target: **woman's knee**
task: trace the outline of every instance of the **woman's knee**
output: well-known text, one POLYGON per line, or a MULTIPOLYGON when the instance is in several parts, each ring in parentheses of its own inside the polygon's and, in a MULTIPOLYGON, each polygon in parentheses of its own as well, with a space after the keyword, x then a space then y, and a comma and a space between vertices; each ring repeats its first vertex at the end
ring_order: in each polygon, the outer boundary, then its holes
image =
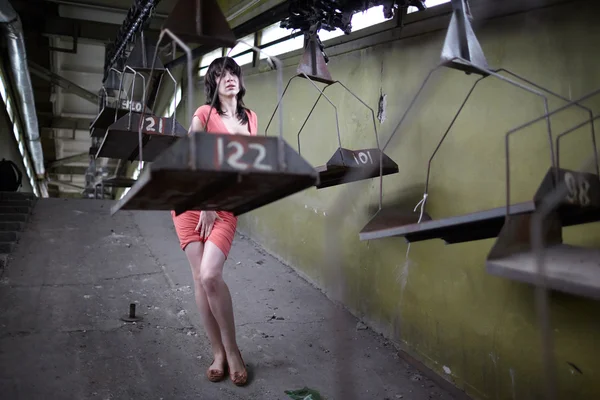
POLYGON ((223 281, 223 279, 221 271, 216 269, 210 269, 206 271, 201 271, 200 278, 200 282, 202 286, 206 293, 213 293, 217 291, 223 281))

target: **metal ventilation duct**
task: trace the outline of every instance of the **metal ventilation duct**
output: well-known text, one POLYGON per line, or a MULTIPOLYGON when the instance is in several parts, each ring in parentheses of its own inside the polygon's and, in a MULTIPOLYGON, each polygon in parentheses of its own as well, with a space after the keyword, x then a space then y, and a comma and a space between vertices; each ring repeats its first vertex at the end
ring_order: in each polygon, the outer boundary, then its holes
MULTIPOLYGON (((20 101, 25 133, 36 174, 39 179, 44 179, 45 175, 44 157, 41 144, 39 127, 36 113, 34 95, 28 68, 26 51, 21 21, 18 15, 7 0, 0 0, 0 24, 5 35, 8 47, 11 68, 17 89, 16 92, 20 101)), ((47 193, 41 186, 42 196, 47 197, 47 193)))

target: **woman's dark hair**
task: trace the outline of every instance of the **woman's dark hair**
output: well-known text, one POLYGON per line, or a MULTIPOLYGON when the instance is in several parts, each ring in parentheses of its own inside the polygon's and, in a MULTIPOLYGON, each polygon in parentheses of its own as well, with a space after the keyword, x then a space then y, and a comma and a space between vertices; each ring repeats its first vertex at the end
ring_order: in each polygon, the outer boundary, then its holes
MULTIPOLYGON (((212 104, 213 98, 218 89, 219 77, 225 63, 225 68, 224 72, 227 71, 238 77, 239 83, 239 91, 237 95, 237 105, 236 116, 240 122, 244 125, 248 123, 248 116, 246 112, 247 109, 244 104, 243 99, 246 92, 241 71, 241 67, 237 64, 233 58, 229 57, 221 57, 214 60, 209 66, 204 78, 204 84, 206 99, 206 104, 212 104)), ((224 113, 221 107, 220 99, 217 94, 214 106, 219 115, 223 115, 224 113)))

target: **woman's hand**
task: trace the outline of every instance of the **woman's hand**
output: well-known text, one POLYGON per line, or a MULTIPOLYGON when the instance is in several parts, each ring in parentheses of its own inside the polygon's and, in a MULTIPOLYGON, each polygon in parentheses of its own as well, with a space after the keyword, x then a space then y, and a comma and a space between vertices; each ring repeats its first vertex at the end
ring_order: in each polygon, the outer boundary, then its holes
POLYGON ((201 211, 199 221, 195 229, 200 235, 203 239, 208 237, 212 230, 215 220, 222 220, 215 211, 201 211))

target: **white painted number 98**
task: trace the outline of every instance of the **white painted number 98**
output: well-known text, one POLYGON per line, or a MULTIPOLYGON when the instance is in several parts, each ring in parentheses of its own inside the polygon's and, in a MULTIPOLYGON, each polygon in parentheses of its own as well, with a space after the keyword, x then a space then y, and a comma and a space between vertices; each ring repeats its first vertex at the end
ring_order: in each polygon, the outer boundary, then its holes
MULTIPOLYGON (((226 144, 227 149, 233 148, 233 152, 229 154, 225 158, 224 151, 223 137, 217 138, 218 152, 218 164, 222 165, 225 160, 230 167, 237 169, 244 170, 248 169, 249 165, 240 161, 245 151, 244 146, 242 143, 232 140, 226 144)), ((256 150, 257 154, 252 165, 252 167, 256 169, 268 171, 272 170, 272 166, 263 163, 266 156, 266 149, 262 144, 256 143, 250 143, 248 146, 249 149, 256 150)))
POLYGON ((582 176, 578 176, 579 180, 571 173, 567 172, 564 176, 565 182, 567 186, 568 192, 566 197, 568 202, 573 203, 578 203, 583 206, 589 205, 591 201, 589 197, 590 183, 582 176))

